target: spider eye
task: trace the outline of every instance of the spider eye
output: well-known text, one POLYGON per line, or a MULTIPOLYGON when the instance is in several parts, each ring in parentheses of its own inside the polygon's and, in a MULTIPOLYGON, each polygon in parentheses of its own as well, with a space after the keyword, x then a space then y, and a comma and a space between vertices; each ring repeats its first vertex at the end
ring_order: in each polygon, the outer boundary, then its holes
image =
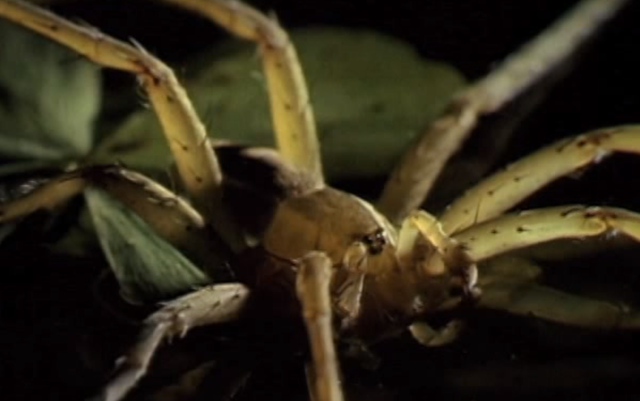
POLYGON ((369 253, 373 255, 379 254, 383 251, 384 247, 388 242, 383 229, 379 228, 374 232, 370 234, 365 235, 362 239, 362 241, 365 245, 369 253))

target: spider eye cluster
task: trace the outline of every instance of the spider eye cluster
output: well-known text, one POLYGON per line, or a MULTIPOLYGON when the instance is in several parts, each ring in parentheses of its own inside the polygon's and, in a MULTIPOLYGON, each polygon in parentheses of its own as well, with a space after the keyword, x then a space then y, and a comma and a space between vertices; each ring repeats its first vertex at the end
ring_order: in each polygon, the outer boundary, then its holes
POLYGON ((372 233, 365 235, 361 240, 367 248, 369 254, 373 255, 380 254, 388 243, 388 240, 385 234, 384 229, 380 228, 372 233))

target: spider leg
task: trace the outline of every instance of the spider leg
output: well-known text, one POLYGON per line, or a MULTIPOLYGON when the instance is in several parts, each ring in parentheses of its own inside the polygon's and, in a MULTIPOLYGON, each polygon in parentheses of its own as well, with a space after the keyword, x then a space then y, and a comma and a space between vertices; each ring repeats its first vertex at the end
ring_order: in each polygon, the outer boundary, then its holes
POLYGON ((334 340, 333 336, 332 307, 330 288, 333 267, 331 261, 325 254, 318 252, 311 252, 299 261, 296 285, 296 293, 301 304, 304 319, 310 341, 313 363, 311 371, 315 376, 310 387, 314 392, 311 398, 317 401, 342 401, 344 397, 340 385, 338 361, 336 355, 334 340))
POLYGON ((640 314, 625 305, 580 296, 563 292, 531 281, 509 280, 494 280, 488 284, 482 284, 483 294, 476 305, 481 308, 505 311, 511 314, 526 317, 538 318, 566 325, 593 329, 640 330, 640 314))
POLYGON ((31 190, 27 194, 22 194, 17 198, 0 203, 0 224, 8 222, 30 214, 39 210, 52 210, 69 199, 81 193, 86 187, 88 183, 86 178, 77 172, 62 175, 31 190))
MULTIPOLYGON (((467 229, 453 236, 476 263, 516 249, 559 239, 579 238, 622 234, 640 243, 640 214, 619 208, 589 207, 578 205, 563 206, 533 210, 502 216, 467 229)), ((501 310, 521 316, 533 316, 563 324, 600 329, 640 329, 640 314, 623 305, 577 296, 535 283, 540 270, 536 267, 524 265, 511 259, 504 259, 496 266, 486 269, 481 266, 480 285, 482 289, 482 295, 477 302, 478 307, 501 310), (499 267, 505 264, 509 269, 499 267)))
POLYGON ((517 52, 508 58, 492 72, 469 87, 453 99, 449 106, 439 118, 429 126, 416 143, 408 149, 400 163, 394 170, 387 182, 377 205, 378 209, 394 223, 398 223, 413 210, 417 209, 426 197, 445 164, 459 148, 477 124, 479 117, 497 111, 505 104, 534 84, 543 76, 565 60, 625 4, 627 0, 585 0, 531 42, 527 43, 517 52))
POLYGON ((137 45, 133 46, 105 35, 95 29, 73 23, 28 3, 11 0, 1 0, 0 5, 0 16, 26 27, 76 51, 99 65, 129 72, 135 74, 146 91, 161 123, 182 180, 187 192, 196 206, 215 227, 217 232, 234 248, 242 246, 235 226, 226 215, 222 203, 222 173, 204 128, 184 90, 169 67, 137 45))
POLYGON ((250 6, 238 1, 216 0, 159 0, 193 11, 206 17, 238 37, 258 43, 262 57, 264 73, 267 79, 273 123, 277 146, 284 157, 295 166, 311 174, 319 186, 323 184, 323 174, 315 121, 304 76, 298 58, 297 53, 285 30, 281 27, 275 18, 270 18, 250 6))
POLYGON ((470 226, 498 216, 552 181, 591 164, 597 163, 613 152, 620 152, 640 154, 640 126, 624 126, 615 128, 604 129, 557 142, 513 163, 507 167, 482 181, 450 205, 440 219, 445 231, 449 233, 456 233, 470 226))
POLYGON ((195 259, 196 264, 203 267, 213 267, 228 259, 230 251, 222 241, 207 226, 202 216, 183 199, 151 179, 139 173, 115 166, 97 166, 84 168, 63 174, 47 182, 16 199, 0 204, 0 224, 28 215, 38 210, 51 210, 81 193, 89 186, 100 188, 122 203, 137 214, 161 237, 195 259))
POLYGON ((542 272, 542 267, 527 258, 514 257, 510 255, 491 258, 480 266, 481 273, 479 279, 479 286, 483 289, 483 294, 476 304, 476 307, 505 311, 511 314, 526 317, 540 318, 549 321, 572 326, 596 329, 628 329, 640 329, 640 314, 623 304, 590 298, 568 293, 542 285, 537 282, 542 272))
POLYGON ((97 398, 103 401, 116 401, 124 398, 146 372, 151 360, 159 346, 165 341, 177 336, 184 337, 188 330, 196 327, 232 321, 238 318, 249 297, 250 292, 244 285, 235 283, 208 286, 178 298, 165 304, 145 320, 137 343, 122 357, 118 360, 115 374, 97 398))
POLYGON ((607 207, 589 207, 581 205, 567 205, 526 211, 502 216, 471 227, 453 236, 464 249, 466 254, 476 263, 497 255, 511 251, 550 241, 566 238, 579 238, 607 235, 616 235, 623 234, 640 243, 640 214, 623 209, 607 207))

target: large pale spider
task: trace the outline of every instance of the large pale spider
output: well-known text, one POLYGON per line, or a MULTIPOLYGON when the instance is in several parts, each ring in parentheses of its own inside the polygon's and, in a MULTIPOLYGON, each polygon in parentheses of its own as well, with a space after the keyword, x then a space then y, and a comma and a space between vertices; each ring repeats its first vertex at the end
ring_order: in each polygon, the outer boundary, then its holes
MULTIPOLYGON (((435 313, 469 307, 495 307, 501 294, 478 287, 478 263, 510 251, 559 239, 588 237, 620 233, 640 241, 640 215, 624 209, 570 205, 502 215, 547 183, 598 161, 612 152, 640 153, 640 128, 633 126, 608 128, 560 141, 518 161, 468 190, 437 218, 418 209, 444 165, 475 126, 479 117, 497 110, 573 51, 577 44, 626 2, 622 0, 592 0, 583 2, 572 14, 488 75, 459 94, 439 119, 432 123, 395 169, 375 207, 360 198, 328 187, 324 181, 312 108, 294 47, 277 22, 243 3, 219 0, 163 0, 203 15, 233 34, 255 42, 259 47, 269 92, 278 153, 265 150, 249 151, 249 157, 269 171, 275 192, 264 195, 272 202, 258 224, 240 223, 234 216, 227 183, 206 133, 187 96, 170 68, 139 46, 121 42, 92 29, 68 21, 24 2, 1 0, 0 15, 65 45, 101 65, 136 74, 161 123, 190 203, 142 175, 117 166, 83 168, 56 178, 21 198, 0 206, 0 222, 11 220, 42 208, 51 208, 92 185, 102 189, 141 215, 161 236, 198 257, 212 253, 235 264, 242 282, 212 284, 166 303, 146 319, 138 343, 119 360, 116 373, 100 395, 105 400, 121 400, 144 375, 158 346, 167 339, 185 335, 190 328, 234 320, 255 310, 257 300, 280 303, 282 313, 302 313, 308 333, 312 357, 310 389, 313 398, 320 401, 343 400, 333 335, 369 344, 407 325, 421 342, 439 343, 454 337, 459 322, 455 321, 439 334, 428 330, 423 320, 435 313)), ((620 328, 638 328, 637 315, 611 307, 602 316, 620 328)), ((514 313, 534 313, 552 319, 553 312, 526 309, 511 308, 514 313)), ((587 326, 591 323, 577 318, 570 323, 587 326)))

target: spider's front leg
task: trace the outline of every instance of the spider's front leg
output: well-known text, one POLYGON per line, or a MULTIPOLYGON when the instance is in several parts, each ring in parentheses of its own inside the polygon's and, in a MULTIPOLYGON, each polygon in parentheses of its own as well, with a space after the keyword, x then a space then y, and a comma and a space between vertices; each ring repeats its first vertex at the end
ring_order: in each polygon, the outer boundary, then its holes
POLYGON ((298 58, 296 50, 287 33, 278 23, 275 18, 270 18, 253 8, 239 1, 231 0, 158 0, 191 10, 209 19, 238 37, 257 42, 263 61, 263 67, 267 83, 277 147, 285 159, 296 167, 308 172, 318 186, 323 185, 323 172, 315 121, 304 76, 298 58))
MULTIPOLYGON (((640 243, 640 214, 623 209, 604 207, 588 207, 580 205, 568 205, 521 212, 503 216, 471 227, 453 236, 464 248, 466 253, 475 261, 479 262, 515 250, 546 242, 562 239, 573 238, 577 239, 591 237, 611 235, 624 235, 640 243)), ((481 282, 488 282, 483 287, 483 295, 480 299, 478 306, 484 308, 502 310, 518 315, 539 317, 551 321, 581 327, 600 329, 617 329, 640 330, 640 315, 636 312, 608 302, 579 298, 535 283, 528 279, 514 278, 512 274, 496 274, 484 278, 482 268, 480 272, 481 282)))
POLYGON ((249 298, 250 292, 244 285, 235 283, 208 286, 166 303, 157 311, 148 317, 143 323, 143 327, 137 343, 122 357, 118 361, 117 370, 111 380, 104 388, 98 399, 102 401, 117 401, 122 399, 137 383, 146 372, 151 360, 159 346, 165 341, 176 337, 184 337, 188 330, 200 326, 223 323, 235 320, 240 316, 249 298))
POLYGON ((602 129, 578 136, 561 140, 511 164, 504 169, 483 180, 450 205, 440 218, 446 232, 455 233, 499 215, 515 206, 520 202, 554 180, 601 161, 610 154, 616 152, 640 155, 640 126, 631 125, 602 129))
POLYGON ((298 261, 298 268, 296 284, 296 292, 302 307, 302 312, 310 341, 313 363, 311 370, 311 381, 310 385, 311 399, 317 401, 340 401, 344 399, 341 388, 333 332, 332 304, 330 288, 333 267, 331 259, 322 252, 310 252, 298 261))
MULTIPOLYGON (((613 303, 573 295, 536 283, 536 276, 526 272, 522 265, 514 266, 511 260, 503 260, 500 268, 487 268, 481 264, 476 272, 476 265, 500 255, 538 244, 563 239, 576 239, 612 235, 624 235, 640 243, 640 215, 623 209, 570 205, 529 211, 499 217, 471 227, 450 237, 444 231, 442 226, 434 217, 422 212, 416 212, 406 219, 400 231, 397 253, 404 280, 415 277, 414 306, 420 306, 414 311, 413 319, 423 317, 431 312, 456 309, 465 298, 452 296, 448 291, 459 286, 474 296, 475 273, 483 295, 473 298, 475 307, 504 311, 521 316, 532 316, 561 324, 601 330, 606 329, 640 330, 640 314, 630 308, 621 307, 613 303)), ((420 343, 430 346, 442 344, 454 339, 463 326, 454 320, 440 332, 434 331, 426 323, 419 321, 411 326, 411 333, 420 343)))
POLYGON ((187 192, 196 206, 213 225, 218 233, 235 249, 242 248, 242 243, 237 228, 228 215, 222 202, 222 173, 204 128, 183 88, 179 83, 171 68, 138 46, 133 46, 105 35, 95 29, 73 23, 35 6, 23 2, 11 0, 1 0, 0 5, 0 16, 26 27, 76 51, 99 65, 129 72, 136 75, 145 89, 161 123, 182 180, 187 192))

